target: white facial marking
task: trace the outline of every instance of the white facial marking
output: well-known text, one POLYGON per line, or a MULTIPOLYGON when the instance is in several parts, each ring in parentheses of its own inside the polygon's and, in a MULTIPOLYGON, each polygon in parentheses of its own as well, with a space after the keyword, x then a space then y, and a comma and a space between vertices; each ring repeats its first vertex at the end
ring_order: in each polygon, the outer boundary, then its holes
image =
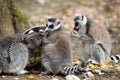
POLYGON ((48 31, 49 29, 50 28, 46 27, 45 31, 48 31))
POLYGON ((45 30, 40 29, 39 32, 43 32, 45 30))
POLYGON ((54 23, 52 22, 48 22, 50 21, 47 22, 48 26, 54 23))
POLYGON ((59 21, 60 23, 60 19, 57 19, 56 22, 55 20, 56 26, 59 21))
POLYGON ((61 23, 56 25, 55 24, 54 30, 56 30, 60 28, 61 27, 61 23))
POLYGON ((80 19, 78 21, 81 25, 82 27, 86 25, 87 21, 87 17, 83 14, 76 14, 75 17, 79 17, 80 19), (83 15, 83 19, 82 21, 82 17, 83 15))
POLYGON ((30 30, 28 34, 30 34, 34 32, 33 30, 30 30))

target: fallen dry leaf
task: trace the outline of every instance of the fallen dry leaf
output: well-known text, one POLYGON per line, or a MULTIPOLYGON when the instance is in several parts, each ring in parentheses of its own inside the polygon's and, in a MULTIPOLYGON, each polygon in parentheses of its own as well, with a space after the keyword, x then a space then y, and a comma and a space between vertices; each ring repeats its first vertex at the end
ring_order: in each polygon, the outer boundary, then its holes
POLYGON ((29 74, 28 79, 34 79, 36 77, 34 75, 30 75, 29 74))

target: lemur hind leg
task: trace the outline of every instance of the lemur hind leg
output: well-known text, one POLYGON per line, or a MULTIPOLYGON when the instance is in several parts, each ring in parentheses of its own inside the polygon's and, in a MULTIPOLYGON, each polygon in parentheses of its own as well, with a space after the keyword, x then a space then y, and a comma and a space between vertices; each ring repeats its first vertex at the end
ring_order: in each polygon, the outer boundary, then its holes
POLYGON ((107 60, 108 62, 109 55, 107 55, 107 53, 100 44, 93 44, 92 49, 92 55, 93 59, 99 63, 100 67, 105 66, 106 66, 107 60))

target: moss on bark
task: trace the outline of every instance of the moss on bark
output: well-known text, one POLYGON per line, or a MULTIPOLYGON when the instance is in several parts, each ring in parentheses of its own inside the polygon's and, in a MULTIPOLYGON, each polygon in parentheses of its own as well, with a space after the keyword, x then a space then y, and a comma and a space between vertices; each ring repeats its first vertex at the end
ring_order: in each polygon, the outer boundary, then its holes
POLYGON ((0 36, 2 36, 13 33, 22 32, 27 28, 29 27, 26 17, 24 16, 20 10, 15 4, 14 0, 0 0, 0 36))

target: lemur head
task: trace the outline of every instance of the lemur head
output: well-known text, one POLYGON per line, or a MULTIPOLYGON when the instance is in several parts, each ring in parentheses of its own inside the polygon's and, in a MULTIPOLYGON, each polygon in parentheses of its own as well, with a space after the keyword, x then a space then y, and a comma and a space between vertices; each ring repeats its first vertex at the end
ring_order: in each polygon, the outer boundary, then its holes
POLYGON ((37 25, 39 26, 34 26, 28 29, 24 32, 23 33, 22 35, 26 36, 25 37, 25 42, 28 46, 28 47, 32 49, 37 47, 41 44, 42 40, 42 38, 46 36, 47 34, 45 32, 46 27, 43 25, 37 25))
POLYGON ((61 28, 61 23, 60 19, 52 17, 47 17, 46 23, 46 27, 45 31, 53 31, 57 30, 61 28))
POLYGON ((77 32, 81 33, 85 33, 86 32, 86 28, 88 27, 86 27, 87 23, 87 19, 88 20, 86 16, 83 14, 76 14, 74 20, 74 32, 77 33, 77 32))
POLYGON ((31 34, 40 32, 41 33, 42 31, 43 33, 46 27, 42 25, 37 25, 39 26, 33 26, 33 27, 28 29, 24 32, 22 33, 25 34, 31 34))

